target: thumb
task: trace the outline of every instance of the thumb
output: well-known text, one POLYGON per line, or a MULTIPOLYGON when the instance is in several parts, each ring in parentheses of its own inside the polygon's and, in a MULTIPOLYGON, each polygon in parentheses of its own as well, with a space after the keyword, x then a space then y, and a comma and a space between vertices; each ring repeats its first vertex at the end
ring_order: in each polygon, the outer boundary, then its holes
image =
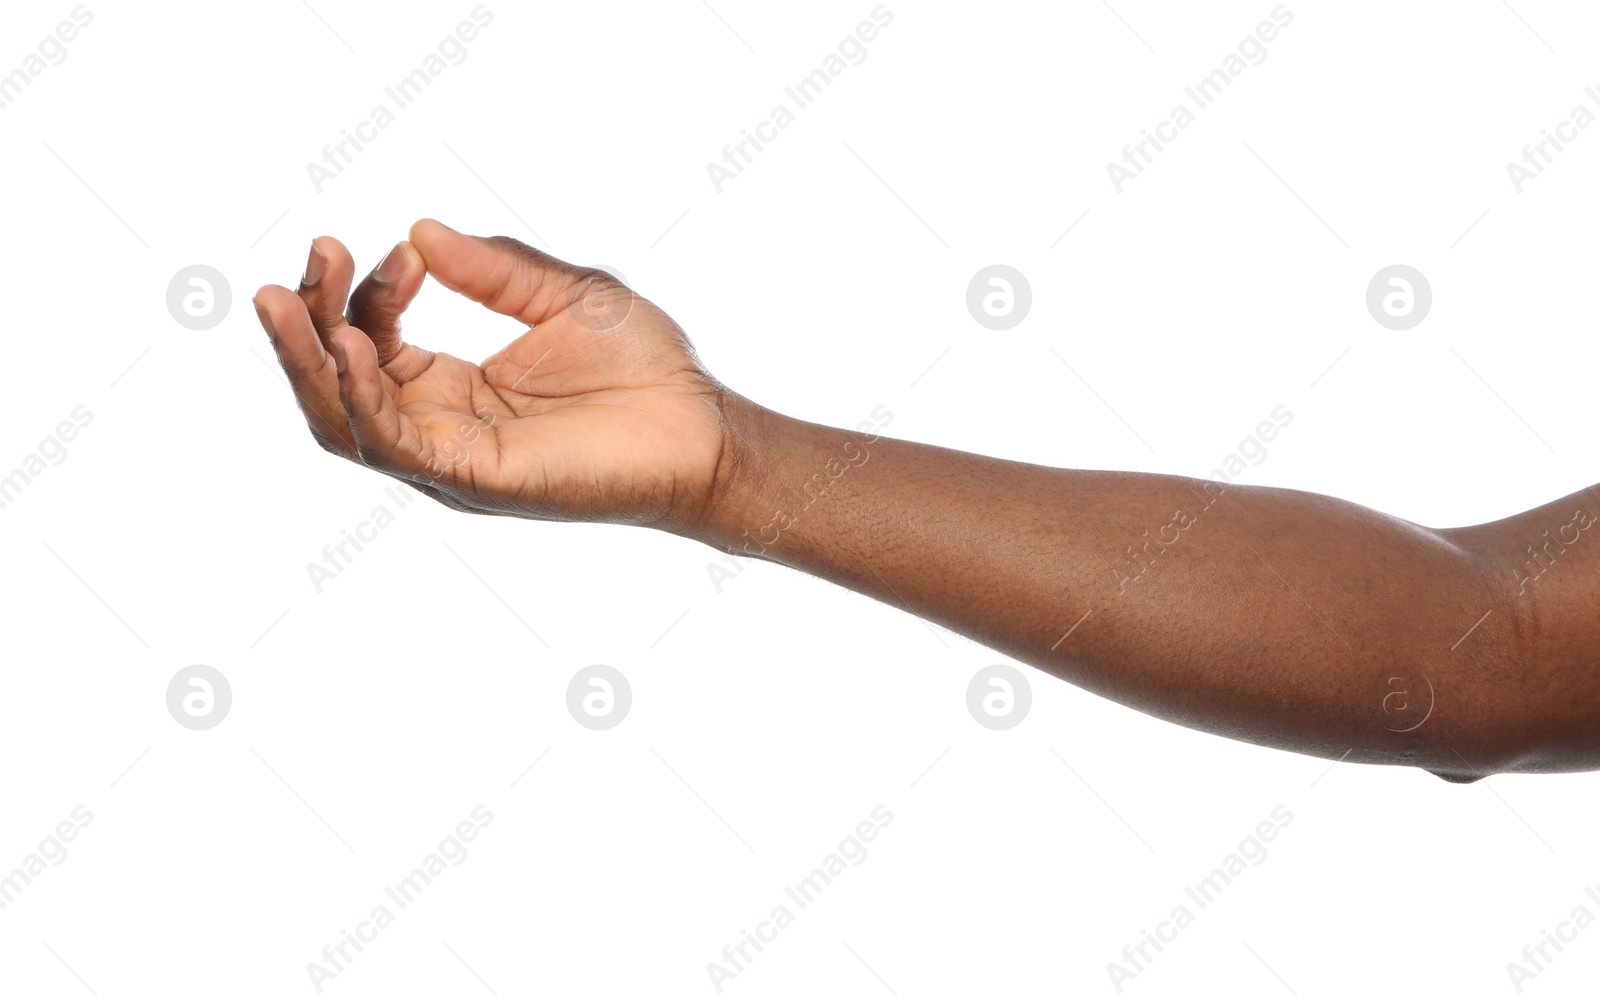
POLYGON ((422 219, 412 226, 408 239, 422 257, 430 274, 442 285, 504 315, 514 317, 531 327, 559 313, 586 290, 591 279, 605 272, 569 264, 508 236, 481 237, 462 234, 432 219, 422 219))

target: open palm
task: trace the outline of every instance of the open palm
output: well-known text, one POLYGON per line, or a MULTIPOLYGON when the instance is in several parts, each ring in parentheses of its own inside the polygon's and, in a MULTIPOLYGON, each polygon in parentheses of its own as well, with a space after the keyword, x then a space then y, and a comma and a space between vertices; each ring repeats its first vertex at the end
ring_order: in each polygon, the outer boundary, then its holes
POLYGON ((345 248, 331 237, 317 239, 299 290, 272 285, 260 289, 255 302, 313 434, 325 448, 400 478, 458 510, 546 519, 580 519, 668 526, 701 518, 711 498, 726 432, 721 408, 725 389, 701 368, 681 328, 669 316, 603 271, 573 267, 509 238, 471 238, 432 221, 424 221, 350 294, 354 263, 345 248), (402 342, 399 319, 430 272, 440 284, 521 322, 527 330, 481 365, 402 342))

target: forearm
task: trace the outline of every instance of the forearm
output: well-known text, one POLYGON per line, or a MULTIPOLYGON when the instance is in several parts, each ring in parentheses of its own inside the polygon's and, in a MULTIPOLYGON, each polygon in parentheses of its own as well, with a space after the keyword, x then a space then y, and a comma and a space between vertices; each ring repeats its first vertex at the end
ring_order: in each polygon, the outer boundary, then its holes
POLYGON ((1061 470, 801 423, 740 402, 729 414, 739 453, 725 472, 719 504, 703 539, 725 550, 778 561, 903 608, 1107 697, 1180 724, 1261 744, 1332 758, 1406 764, 1457 774, 1501 770, 1522 763, 1540 707, 1526 680, 1527 624, 1511 604, 1501 572, 1441 533, 1317 494, 1140 473, 1061 470))

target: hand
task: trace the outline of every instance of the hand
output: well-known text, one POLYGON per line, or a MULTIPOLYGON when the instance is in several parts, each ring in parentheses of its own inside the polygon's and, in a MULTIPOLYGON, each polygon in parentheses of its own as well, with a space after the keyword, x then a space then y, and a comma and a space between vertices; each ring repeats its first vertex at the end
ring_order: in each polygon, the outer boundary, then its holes
POLYGON ((354 264, 346 248, 330 236, 316 239, 298 291, 268 284, 254 297, 257 310, 314 436, 325 449, 390 474, 459 510, 551 520, 607 521, 693 532, 711 513, 720 464, 729 450, 724 405, 735 396, 702 369, 683 331, 669 316, 603 271, 572 266, 508 237, 478 238, 425 219, 350 293, 354 264), (402 342, 399 319, 430 273, 443 285, 529 328, 479 365, 402 342))

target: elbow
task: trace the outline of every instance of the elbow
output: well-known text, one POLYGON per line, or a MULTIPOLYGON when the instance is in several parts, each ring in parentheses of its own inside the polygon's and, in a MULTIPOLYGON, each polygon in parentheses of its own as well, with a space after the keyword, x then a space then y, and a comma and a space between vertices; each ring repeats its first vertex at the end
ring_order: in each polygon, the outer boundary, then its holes
POLYGON ((1418 729, 1425 746, 1417 744, 1412 763, 1453 784, 1470 784, 1494 774, 1578 772, 1600 768, 1600 689, 1589 648, 1579 633, 1587 628, 1550 624, 1571 618, 1553 597, 1563 594, 1557 585, 1537 590, 1518 583, 1513 559, 1485 551, 1476 538, 1447 537, 1454 550, 1458 582, 1444 616, 1458 616, 1466 632, 1449 650, 1430 653, 1437 696, 1434 730, 1418 729))
POLYGON ((1563 577, 1538 590, 1515 584, 1516 575, 1502 559, 1472 556, 1493 614, 1451 655, 1445 676, 1449 699, 1438 704, 1446 721, 1436 733, 1429 771, 1449 782, 1467 784, 1493 774, 1573 773, 1600 769, 1600 670, 1596 670, 1588 627, 1575 622, 1593 613, 1588 600, 1573 600, 1573 588, 1562 586, 1563 577))

